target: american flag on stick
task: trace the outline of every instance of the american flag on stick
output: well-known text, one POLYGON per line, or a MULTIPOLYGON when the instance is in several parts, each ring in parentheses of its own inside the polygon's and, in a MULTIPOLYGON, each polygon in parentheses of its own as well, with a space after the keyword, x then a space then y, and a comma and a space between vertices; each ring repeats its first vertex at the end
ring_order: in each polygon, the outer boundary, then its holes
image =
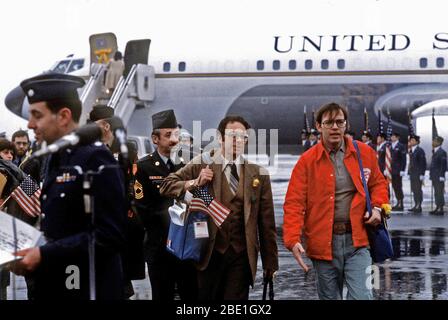
POLYGON ((41 190, 39 186, 30 176, 26 176, 22 181, 19 186, 15 188, 11 195, 25 212, 29 215, 33 217, 39 216, 41 212, 40 203, 40 198, 41 190))
POLYGON ((191 201, 189 211, 199 211, 204 212, 210 215, 217 226, 220 227, 230 213, 231 211, 211 196, 206 187, 201 187, 194 191, 193 192, 194 197, 191 201))

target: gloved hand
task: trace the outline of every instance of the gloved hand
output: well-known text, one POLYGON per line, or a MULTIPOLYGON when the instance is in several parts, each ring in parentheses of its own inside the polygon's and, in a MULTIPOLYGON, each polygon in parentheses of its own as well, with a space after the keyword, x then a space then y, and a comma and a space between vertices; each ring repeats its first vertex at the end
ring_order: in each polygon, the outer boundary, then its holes
POLYGON ((385 177, 387 174, 387 170, 384 170, 383 173, 385 177))
POLYGON ((445 182, 445 177, 440 177, 439 180, 441 182, 445 182))
POLYGON ((422 181, 423 183, 425 176, 424 175, 420 175, 420 181, 422 181))
POLYGON ((406 172, 404 171, 400 171, 400 176, 402 177, 406 176, 406 172))

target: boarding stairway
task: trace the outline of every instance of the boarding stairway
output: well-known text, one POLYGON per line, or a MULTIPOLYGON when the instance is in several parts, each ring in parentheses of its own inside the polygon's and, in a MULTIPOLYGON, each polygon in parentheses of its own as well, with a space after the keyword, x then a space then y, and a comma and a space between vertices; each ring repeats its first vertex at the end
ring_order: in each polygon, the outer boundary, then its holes
POLYGON ((149 102, 153 101, 155 96, 154 81, 155 83, 155 72, 153 67, 145 64, 136 64, 132 66, 130 71, 126 77, 122 76, 119 81, 110 99, 108 94, 105 90, 104 85, 104 78, 107 68, 105 64, 92 64, 92 74, 85 87, 80 98, 82 103, 83 108, 80 123, 85 123, 90 112, 95 104, 104 104, 112 107, 115 111, 115 115, 121 118, 126 127, 137 105, 148 106, 149 102))

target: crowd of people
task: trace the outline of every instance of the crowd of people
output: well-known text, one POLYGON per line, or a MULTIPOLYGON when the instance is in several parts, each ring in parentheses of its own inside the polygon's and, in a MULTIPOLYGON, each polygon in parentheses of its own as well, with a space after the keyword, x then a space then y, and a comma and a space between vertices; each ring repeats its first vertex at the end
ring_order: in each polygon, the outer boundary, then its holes
MULTIPOLYGON (((5 299, 9 272, 25 276, 29 300, 65 299, 127 299, 133 295, 132 280, 143 279, 147 267, 153 300, 168 301, 177 298, 188 301, 247 300, 255 279, 259 253, 261 257, 264 282, 270 282, 279 268, 277 238, 271 182, 268 171, 261 166, 248 162, 244 155, 250 125, 242 116, 230 115, 222 119, 217 128, 218 147, 196 155, 190 162, 186 163, 176 150, 181 139, 191 143, 192 136, 182 134, 173 109, 162 110, 152 116, 152 139, 156 151, 138 160, 135 148, 128 142, 126 149, 115 136, 114 109, 104 105, 95 105, 89 115, 89 122, 96 124, 101 132, 101 141, 87 144, 75 144, 40 157, 32 156, 44 144, 52 144, 78 129, 82 109, 77 90, 85 84, 83 79, 69 75, 48 73, 25 80, 20 84, 30 104, 28 127, 34 131, 36 141, 32 145, 26 131, 17 131, 10 140, 0 140, 0 194, 2 210, 40 229, 45 237, 45 244, 16 252, 21 258, 1 270, 1 298, 5 299), (169 236, 173 207, 179 203, 187 216, 195 210, 206 213, 207 220, 192 223, 194 238, 204 242, 195 261, 185 260, 168 250, 173 244, 169 236), (11 194, 26 178, 39 185, 40 205, 27 211, 11 194), (67 280, 74 267, 79 277, 71 282, 67 280), (94 250, 94 268, 91 258, 94 250)), ((345 107, 335 103, 327 103, 317 111, 316 130, 311 132, 305 145, 307 149, 294 167, 285 200, 283 234, 285 245, 306 273, 310 268, 302 257, 306 254, 315 268, 318 294, 321 299, 341 299, 343 282, 347 282, 349 299, 373 299, 366 269, 372 264, 366 227, 378 225, 382 219, 384 205, 389 203, 387 180, 390 174, 398 202, 394 209, 402 208, 401 180, 405 166, 406 152, 395 132, 389 145, 380 134, 377 147, 372 145, 372 137, 366 132, 359 146, 361 159, 357 159, 355 148, 358 144, 346 133, 348 117, 345 107), (371 213, 367 212, 358 160, 362 160, 373 209, 371 213), (391 162, 385 159, 385 148, 391 148, 391 162)), ((411 136, 410 171, 416 205, 414 211, 421 211, 421 181, 426 167, 418 136, 411 136)), ((435 150, 431 167, 431 177, 438 192, 443 192, 446 154, 440 147, 444 139, 437 137, 434 141, 435 150)), ((443 204, 439 198, 438 210, 443 212, 443 204)))

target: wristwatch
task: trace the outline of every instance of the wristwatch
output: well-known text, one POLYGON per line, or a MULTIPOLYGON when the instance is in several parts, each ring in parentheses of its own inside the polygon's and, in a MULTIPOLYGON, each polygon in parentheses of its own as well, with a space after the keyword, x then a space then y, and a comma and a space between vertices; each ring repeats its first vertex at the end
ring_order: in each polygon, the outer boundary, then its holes
POLYGON ((194 180, 190 180, 188 183, 188 188, 191 189, 189 188, 193 188, 197 187, 197 179, 192 179, 194 180))

